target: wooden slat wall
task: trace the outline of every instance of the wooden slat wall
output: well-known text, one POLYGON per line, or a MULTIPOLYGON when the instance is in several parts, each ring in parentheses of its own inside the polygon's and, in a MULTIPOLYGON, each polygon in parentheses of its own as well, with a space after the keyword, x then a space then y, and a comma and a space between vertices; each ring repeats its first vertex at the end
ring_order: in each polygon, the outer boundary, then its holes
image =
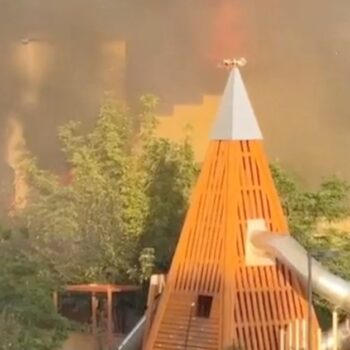
MULTIPOLYGON (((225 349, 233 343, 238 344, 247 350, 278 350, 280 345, 280 329, 295 319, 302 319, 306 317, 307 311, 305 296, 297 279, 286 267, 279 264, 275 266, 245 266, 245 244, 247 219, 264 218, 271 232, 286 232, 288 228, 272 178, 261 141, 211 141, 197 185, 194 191, 169 274, 166 287, 160 303, 144 349, 206 349, 210 350, 225 349), (213 308, 210 319, 195 318, 195 304, 198 294, 213 295, 213 308)), ((318 326, 314 317, 315 340, 318 326)))

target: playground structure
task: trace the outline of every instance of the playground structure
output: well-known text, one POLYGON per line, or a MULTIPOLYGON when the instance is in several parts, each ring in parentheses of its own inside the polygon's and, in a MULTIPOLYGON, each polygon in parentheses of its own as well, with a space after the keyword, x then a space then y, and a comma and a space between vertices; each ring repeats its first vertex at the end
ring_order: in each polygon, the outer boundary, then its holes
MULTIPOLYGON (((79 334, 74 334, 73 336, 80 339, 86 338, 86 341, 89 345, 89 349, 95 350, 102 349, 113 349, 115 345, 121 343, 125 336, 135 324, 134 316, 128 307, 124 297, 132 297, 140 288, 136 286, 104 284, 83 284, 81 285, 69 285, 60 293, 54 293, 54 304, 57 310, 63 315, 69 319, 87 327, 87 332, 83 332, 79 334)), ((74 342, 68 340, 68 344, 74 342)), ((72 347, 67 346, 68 350, 72 347)))
POLYGON ((317 261, 308 259, 309 254, 289 233, 285 216, 270 171, 268 161, 263 148, 262 135, 238 68, 235 63, 230 73, 199 179, 193 193, 188 211, 169 273, 165 283, 151 282, 151 289, 159 288, 158 293, 152 292, 149 297, 147 312, 120 346, 119 350, 141 349, 145 350, 162 349, 203 349, 210 350, 233 349, 260 350, 321 349, 325 350, 350 349, 350 330, 347 322, 337 327, 337 313, 333 312, 333 330, 322 334, 311 304, 310 290, 307 285, 334 305, 335 309, 350 311, 350 283, 326 271, 317 261))

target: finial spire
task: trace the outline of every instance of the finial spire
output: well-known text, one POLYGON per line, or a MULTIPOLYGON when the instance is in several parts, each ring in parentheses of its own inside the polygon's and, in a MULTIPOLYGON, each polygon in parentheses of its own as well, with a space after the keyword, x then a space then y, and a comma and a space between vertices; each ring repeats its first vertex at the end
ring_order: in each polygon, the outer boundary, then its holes
POLYGON ((246 65, 247 64, 247 60, 243 57, 239 57, 241 58, 225 59, 223 59, 223 61, 219 63, 218 67, 221 68, 225 68, 229 70, 235 67, 242 67, 246 65))
POLYGON ((210 139, 215 140, 257 140, 262 139, 262 134, 254 113, 238 67, 244 66, 247 62, 245 58, 240 58, 238 59, 224 59, 222 63, 218 66, 231 70, 229 78, 224 91, 218 113, 217 119, 214 125, 214 129, 210 139))

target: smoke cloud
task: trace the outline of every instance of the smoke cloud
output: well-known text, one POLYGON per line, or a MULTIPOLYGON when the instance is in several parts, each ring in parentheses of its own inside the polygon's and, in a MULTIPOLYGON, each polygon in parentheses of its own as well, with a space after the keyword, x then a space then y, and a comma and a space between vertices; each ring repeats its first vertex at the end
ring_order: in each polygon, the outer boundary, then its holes
POLYGON ((324 175, 341 172, 350 180, 350 166, 345 161, 350 144, 347 130, 350 126, 347 92, 350 81, 349 65, 350 49, 349 7, 345 0, 334 2, 319 0, 284 2, 273 0, 178 0, 174 1, 154 0, 64 0, 52 2, 43 0, 21 1, 0 0, 0 129, 3 133, 0 144, 4 164, 0 168, 0 176, 4 175, 6 167, 6 130, 10 117, 15 114, 22 125, 27 145, 39 156, 44 166, 61 171, 65 166, 56 141, 56 127, 69 120, 86 120, 89 124, 96 115, 104 89, 115 89, 132 103, 143 92, 154 93, 161 98, 160 114, 170 112, 174 104, 199 103, 203 94, 221 94, 226 76, 225 72, 218 71, 216 65, 223 57, 244 56, 249 60, 243 73, 256 111, 266 138, 268 151, 272 157, 278 157, 310 183, 324 175), (116 60, 125 41, 125 72, 119 78, 117 73, 110 75, 109 70, 119 70, 112 63, 123 65, 116 60))

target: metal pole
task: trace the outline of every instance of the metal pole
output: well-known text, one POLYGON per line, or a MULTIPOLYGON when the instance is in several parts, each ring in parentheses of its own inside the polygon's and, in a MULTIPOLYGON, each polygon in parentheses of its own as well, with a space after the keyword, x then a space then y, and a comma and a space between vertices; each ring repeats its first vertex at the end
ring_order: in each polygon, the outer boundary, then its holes
POLYGON ((184 349, 187 349, 188 343, 190 336, 190 332, 191 324, 193 313, 194 307, 197 305, 193 302, 191 305, 190 314, 189 316, 187 329, 186 336, 185 340, 184 349))
POLYGON ((295 321, 295 350, 299 350, 300 348, 300 328, 299 321, 297 318, 295 321))
POLYGON ((322 331, 319 327, 318 329, 317 334, 317 349, 319 350, 321 349, 322 341, 322 331))
POLYGON ((292 350, 293 348, 293 325, 291 321, 288 326, 288 350, 292 350))
POLYGON ((302 349, 307 349, 307 324, 306 319, 303 319, 302 322, 302 349))
POLYGON ((308 266, 308 350, 312 350, 312 255, 310 251, 309 250, 307 254, 308 266))

